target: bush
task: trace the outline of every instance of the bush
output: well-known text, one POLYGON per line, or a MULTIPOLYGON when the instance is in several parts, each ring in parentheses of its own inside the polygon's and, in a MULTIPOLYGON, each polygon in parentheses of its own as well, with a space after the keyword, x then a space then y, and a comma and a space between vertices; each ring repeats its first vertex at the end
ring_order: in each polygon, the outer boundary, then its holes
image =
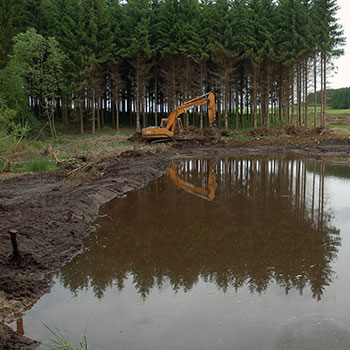
POLYGON ((28 162, 21 164, 17 164, 13 166, 13 170, 16 172, 43 172, 54 171, 58 170, 58 166, 56 164, 53 160, 45 159, 35 159, 28 162))
POLYGON ((11 123, 12 123, 16 116, 16 111, 12 110, 13 109, 8 108, 3 97, 0 96, 0 137, 6 134, 10 128, 11 123))

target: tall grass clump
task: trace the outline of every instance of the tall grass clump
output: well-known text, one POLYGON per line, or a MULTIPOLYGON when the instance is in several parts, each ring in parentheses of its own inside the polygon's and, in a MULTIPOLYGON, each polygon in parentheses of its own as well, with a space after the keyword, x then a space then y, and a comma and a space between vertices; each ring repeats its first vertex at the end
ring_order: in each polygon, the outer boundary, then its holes
POLYGON ((44 324, 44 326, 48 329, 52 336, 52 338, 48 343, 44 344, 44 343, 39 346, 38 350, 88 350, 87 337, 84 335, 78 346, 74 346, 69 343, 66 336, 63 332, 56 328, 54 329, 49 328, 48 326, 44 324))
POLYGON ((45 172, 56 171, 59 169, 55 162, 53 160, 47 159, 34 159, 27 162, 20 164, 15 165, 13 166, 13 170, 17 172, 45 172))

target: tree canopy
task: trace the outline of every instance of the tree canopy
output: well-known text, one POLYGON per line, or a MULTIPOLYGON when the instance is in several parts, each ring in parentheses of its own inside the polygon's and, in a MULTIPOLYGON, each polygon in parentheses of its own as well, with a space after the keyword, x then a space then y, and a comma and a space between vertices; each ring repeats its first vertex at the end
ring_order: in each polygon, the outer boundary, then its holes
MULTIPOLYGON (((116 0, 0 0, 0 70, 0 94, 7 105, 11 108, 16 105, 6 92, 9 88, 6 84, 19 84, 19 80, 9 81, 8 74, 14 49, 13 37, 30 29, 31 33, 35 30, 42 40, 55 40, 56 46, 66 58, 62 64, 62 83, 54 102, 56 117, 66 124, 80 121, 82 133, 90 124, 92 131, 106 123, 119 126, 119 114, 123 125, 135 125, 137 129, 151 123, 151 116, 168 112, 182 102, 211 90, 216 94, 219 127, 225 128, 251 126, 280 126, 295 123, 306 125, 309 118, 307 106, 310 87, 315 91, 320 87, 324 94, 324 105, 328 73, 333 58, 342 54, 344 39, 341 27, 336 20, 337 2, 333 0, 201 0, 129 0, 125 2, 116 0)), ((26 100, 30 100, 30 109, 40 118, 40 106, 47 105, 42 95, 35 90, 35 78, 27 74, 26 81, 28 87, 26 100)), ((199 125, 198 115, 195 111, 188 118, 186 124, 199 125)), ((32 61, 39 52, 28 49, 27 63, 32 61)), ((314 123, 322 123, 315 114, 314 123)))

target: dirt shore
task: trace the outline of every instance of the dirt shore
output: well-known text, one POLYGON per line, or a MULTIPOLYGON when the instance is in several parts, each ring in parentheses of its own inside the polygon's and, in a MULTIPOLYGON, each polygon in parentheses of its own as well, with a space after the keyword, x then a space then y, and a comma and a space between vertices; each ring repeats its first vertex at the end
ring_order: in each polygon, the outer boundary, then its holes
POLYGON ((350 164, 350 145, 348 139, 344 137, 311 138, 307 135, 302 138, 288 138, 271 141, 257 137, 252 141, 224 141, 208 143, 191 140, 187 142, 169 144, 163 152, 157 153, 130 151, 123 153, 117 158, 101 159, 96 163, 73 169, 64 169, 56 173, 35 174, 0 178, 0 349, 29 349, 36 345, 32 341, 15 333, 6 325, 24 312, 39 298, 50 290, 50 274, 62 266, 73 257, 84 250, 82 241, 89 233, 89 227, 98 214, 100 206, 115 197, 121 196, 128 192, 145 186, 151 181, 165 173, 170 166, 171 160, 175 158, 223 155, 298 153, 306 155, 311 158, 342 161, 350 164), (20 254, 19 259, 13 259, 9 230, 18 230, 17 238, 20 254))

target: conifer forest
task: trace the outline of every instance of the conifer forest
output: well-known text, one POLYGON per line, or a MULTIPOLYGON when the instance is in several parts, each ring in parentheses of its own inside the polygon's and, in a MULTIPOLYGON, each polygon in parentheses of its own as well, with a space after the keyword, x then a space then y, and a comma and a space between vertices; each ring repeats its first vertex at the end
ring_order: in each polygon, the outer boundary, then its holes
MULTIPOLYGON (((75 125, 80 132, 94 132, 106 125, 115 127, 132 126, 138 131, 143 127, 159 124, 160 118, 185 101, 210 91, 215 94, 217 106, 217 126, 222 129, 269 127, 282 127, 288 124, 325 127, 325 114, 327 79, 332 69, 332 60, 343 53, 342 48, 345 41, 341 27, 337 22, 337 1, 331 0, 137 0, 0 0, 0 102, 3 115, 11 115, 20 120, 30 122, 33 118, 48 123, 54 135, 56 120, 68 127, 75 125), (321 95, 321 110, 316 111, 316 101, 307 97, 316 90, 321 95)), ((184 113, 184 126, 205 127, 208 123, 204 110, 198 108, 184 113)))

